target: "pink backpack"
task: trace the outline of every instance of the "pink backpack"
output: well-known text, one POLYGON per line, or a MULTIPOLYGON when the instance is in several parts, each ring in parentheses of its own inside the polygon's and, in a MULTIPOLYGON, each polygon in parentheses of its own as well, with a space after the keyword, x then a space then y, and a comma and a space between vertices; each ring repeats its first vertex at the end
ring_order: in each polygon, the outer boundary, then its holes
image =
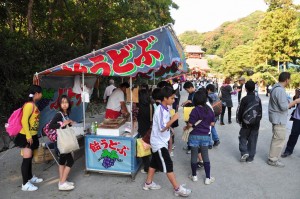
MULTIPOLYGON (((23 112, 23 107, 24 107, 26 103, 22 107, 14 111, 9 118, 8 121, 7 125, 4 127, 6 127, 6 131, 9 135, 9 136, 13 137, 17 136, 20 131, 21 131, 22 127, 21 120, 22 120, 23 112)), ((34 110, 34 108, 33 107, 32 112, 29 118, 30 118, 34 110)))
POLYGON ((55 142, 57 139, 57 133, 56 129, 50 129, 49 126, 52 120, 50 122, 46 124, 43 128, 43 131, 49 139, 50 141, 55 142))

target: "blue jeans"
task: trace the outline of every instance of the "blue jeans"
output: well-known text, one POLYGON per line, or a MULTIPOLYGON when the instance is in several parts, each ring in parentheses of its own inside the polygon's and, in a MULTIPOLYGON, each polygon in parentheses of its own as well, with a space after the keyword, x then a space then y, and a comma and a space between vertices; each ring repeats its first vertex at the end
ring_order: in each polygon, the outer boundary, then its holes
POLYGON ((214 142, 219 140, 218 134, 214 125, 213 127, 212 125, 211 130, 211 137, 212 139, 210 141, 210 145, 213 145, 214 143, 214 142))

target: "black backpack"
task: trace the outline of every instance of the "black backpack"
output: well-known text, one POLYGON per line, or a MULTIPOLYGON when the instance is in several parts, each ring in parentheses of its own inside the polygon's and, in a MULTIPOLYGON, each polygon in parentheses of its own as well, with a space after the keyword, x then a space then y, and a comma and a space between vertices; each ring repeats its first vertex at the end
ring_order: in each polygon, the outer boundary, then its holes
POLYGON ((255 95, 255 100, 247 105, 243 114, 242 117, 243 122, 247 125, 252 125, 256 123, 258 118, 259 119, 260 119, 262 115, 261 114, 259 103, 260 103, 260 98, 256 96, 255 95))

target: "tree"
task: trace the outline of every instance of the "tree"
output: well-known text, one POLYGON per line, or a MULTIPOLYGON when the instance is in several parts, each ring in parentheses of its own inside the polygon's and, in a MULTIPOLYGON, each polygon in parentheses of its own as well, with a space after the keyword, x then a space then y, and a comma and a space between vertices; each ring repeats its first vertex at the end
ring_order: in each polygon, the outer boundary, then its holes
POLYGON ((248 73, 254 69, 253 65, 251 61, 252 54, 252 50, 251 46, 243 45, 241 45, 232 50, 228 53, 225 56, 223 62, 223 71, 228 74, 231 75, 236 76, 240 76, 248 72, 248 73))
POLYGON ((254 46, 254 52, 256 59, 256 63, 262 63, 269 59, 275 60, 279 63, 280 62, 287 62, 292 60, 292 57, 296 57, 300 55, 299 52, 300 51, 299 46, 300 37, 299 30, 299 15, 295 9, 292 5, 289 0, 284 0, 280 1, 271 1, 270 6, 274 6, 275 8, 272 7, 269 12, 267 12, 264 18, 259 25, 259 36, 254 46))

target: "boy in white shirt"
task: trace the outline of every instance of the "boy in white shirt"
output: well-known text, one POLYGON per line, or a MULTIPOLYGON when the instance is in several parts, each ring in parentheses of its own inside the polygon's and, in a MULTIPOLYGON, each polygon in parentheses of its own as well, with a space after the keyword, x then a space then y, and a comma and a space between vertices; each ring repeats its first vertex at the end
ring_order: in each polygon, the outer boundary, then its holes
POLYGON ((173 186, 175 196, 190 196, 191 190, 184 187, 178 184, 176 180, 175 175, 173 171, 173 163, 170 156, 168 149, 168 142, 170 138, 170 128, 173 122, 177 120, 179 116, 177 112, 170 120, 170 114, 167 106, 173 104, 175 96, 175 93, 173 89, 169 87, 165 87, 161 89, 161 104, 156 108, 153 119, 153 123, 151 135, 150 142, 152 149, 152 156, 148 173, 148 175, 143 187, 144 190, 156 189, 160 189, 161 186, 152 181, 156 170, 166 173, 169 180, 173 186))

